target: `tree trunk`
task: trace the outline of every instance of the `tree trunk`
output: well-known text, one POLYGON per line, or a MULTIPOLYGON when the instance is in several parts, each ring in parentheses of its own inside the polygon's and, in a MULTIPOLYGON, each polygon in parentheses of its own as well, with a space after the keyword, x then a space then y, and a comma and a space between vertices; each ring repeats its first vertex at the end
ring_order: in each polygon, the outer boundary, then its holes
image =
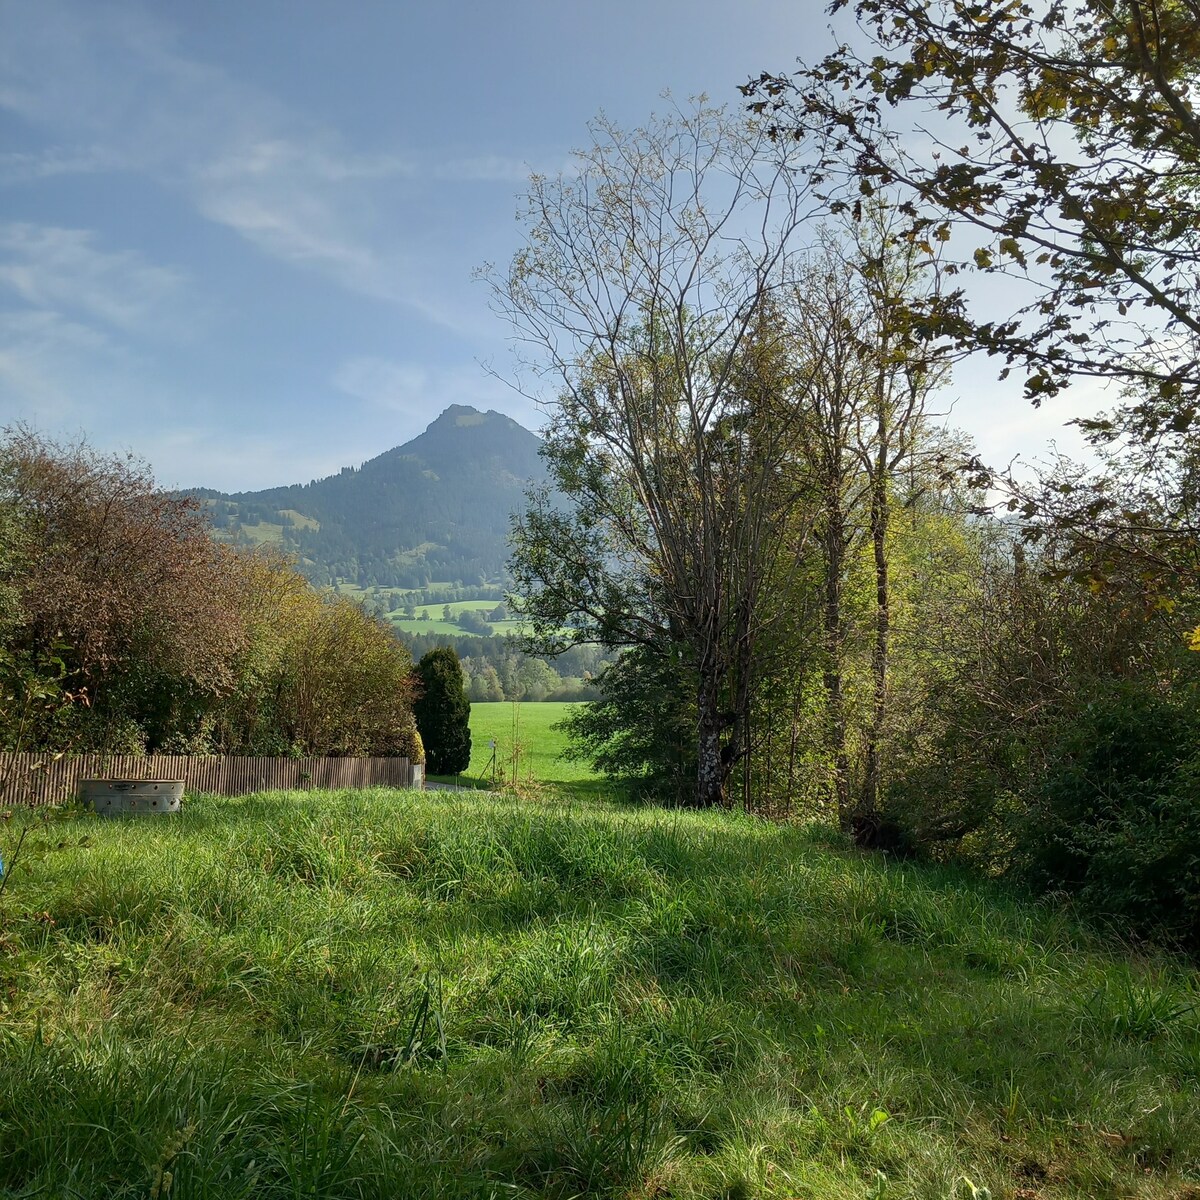
POLYGON ((874 831, 878 825, 879 799, 882 770, 882 744, 887 708, 888 664, 890 629, 889 567, 886 544, 890 519, 890 504, 887 492, 887 474, 885 469, 878 472, 872 484, 871 523, 876 585, 875 636, 872 657, 873 692, 872 713, 866 749, 863 789, 856 816, 856 826, 874 831))
POLYGON ((697 695, 698 727, 697 783, 696 804, 700 808, 720 807, 726 804, 726 784, 727 770, 721 752, 722 718, 719 709, 719 693, 715 671, 702 667, 697 695))
POLYGON ((845 639, 842 606, 842 579, 846 541, 839 497, 830 500, 827 510, 824 628, 825 649, 824 686, 827 710, 827 733, 833 765, 830 796, 836 810, 840 827, 848 831, 852 816, 849 777, 845 704, 842 670, 842 657, 845 639))

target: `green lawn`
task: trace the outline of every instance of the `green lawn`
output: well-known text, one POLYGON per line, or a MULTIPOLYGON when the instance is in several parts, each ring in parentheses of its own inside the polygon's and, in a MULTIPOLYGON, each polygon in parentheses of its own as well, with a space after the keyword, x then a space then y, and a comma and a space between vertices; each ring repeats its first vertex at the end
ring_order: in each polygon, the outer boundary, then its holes
POLYGON ((470 600, 466 601, 453 601, 442 603, 432 603, 413 606, 418 617, 423 614, 431 619, 440 618, 447 604, 453 614, 469 611, 474 611, 486 613, 494 610, 502 602, 497 600, 470 600))
POLYGON ((387 615, 387 619, 398 631, 408 634, 435 634, 455 637, 472 636, 455 624, 438 619, 423 621, 404 617, 398 611, 387 615))
MULTIPOLYGON (((456 624, 441 619, 447 603, 453 615, 469 610, 486 613, 494 610, 501 601, 497 599, 490 600, 434 601, 414 605, 415 617, 406 617, 400 609, 384 615, 398 631, 408 634, 431 634, 460 637, 472 635, 456 624)), ((402 588, 363 588, 341 581, 338 588, 339 595, 368 604, 377 599, 386 602, 393 593, 403 600, 426 595, 428 590, 420 592, 402 588)), ((490 622, 494 635, 520 634, 524 622, 514 619, 504 621, 490 622)), ((248 535, 258 540, 266 540, 278 536, 279 526, 247 527, 248 535)), ((449 585, 431 585, 431 589, 436 587, 449 585)))
POLYGON ((514 775, 514 743, 516 748, 515 765, 517 782, 528 782, 571 784, 594 783, 599 778, 587 764, 560 758, 567 745, 565 734, 552 728, 576 705, 569 703, 544 702, 540 703, 474 702, 471 706, 472 753, 470 766, 461 779, 466 782, 492 779, 492 739, 495 743, 495 771, 498 782, 511 782, 514 775))
POLYGON ((123 820, 19 814, 0 828, 0 849, 9 865, 20 828, 30 831, 0 904, 0 1197, 316 1199, 406 1198, 832 1200, 1193 1200, 1200 1192, 1200 988, 1186 963, 1109 946, 1065 918, 949 872, 888 864, 844 850, 831 834, 728 815, 384 791, 188 799, 183 816, 123 820))

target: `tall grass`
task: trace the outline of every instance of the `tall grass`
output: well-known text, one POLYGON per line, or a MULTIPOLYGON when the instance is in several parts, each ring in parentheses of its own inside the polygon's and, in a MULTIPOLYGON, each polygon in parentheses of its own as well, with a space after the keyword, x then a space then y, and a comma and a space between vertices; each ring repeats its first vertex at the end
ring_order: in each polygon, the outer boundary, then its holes
POLYGON ((4 849, 29 825, 21 859, 0 904, 0 1194, 8 1196, 333 1197, 1019 1197, 1200 1197, 1200 990, 1185 963, 1119 952, 1060 914, 1031 908, 952 873, 896 868, 851 854, 827 835, 730 816, 382 792, 191 799, 182 817, 105 822, 86 815, 18 816, 0 830, 4 849))

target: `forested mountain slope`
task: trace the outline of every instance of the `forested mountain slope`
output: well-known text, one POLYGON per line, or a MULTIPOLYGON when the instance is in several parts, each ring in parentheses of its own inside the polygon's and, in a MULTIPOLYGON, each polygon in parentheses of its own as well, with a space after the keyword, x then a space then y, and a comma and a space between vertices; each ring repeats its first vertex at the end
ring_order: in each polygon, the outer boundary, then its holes
POLYGON ((527 485, 545 478, 538 437, 504 414, 455 405, 448 408, 418 437, 361 465, 310 483, 229 495, 205 489, 195 492, 209 506, 214 526, 226 536, 239 540, 276 541, 299 557, 303 570, 318 583, 345 580, 365 586, 423 587, 432 580, 460 580, 468 584, 496 578, 504 569, 510 514, 522 506, 527 485))

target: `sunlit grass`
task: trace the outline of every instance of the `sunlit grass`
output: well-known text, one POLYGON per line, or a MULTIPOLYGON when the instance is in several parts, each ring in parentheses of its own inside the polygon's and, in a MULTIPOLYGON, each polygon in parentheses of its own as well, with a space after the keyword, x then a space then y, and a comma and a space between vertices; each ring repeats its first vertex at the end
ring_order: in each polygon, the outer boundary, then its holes
POLYGON ((588 764, 562 757, 568 746, 566 735, 556 727, 576 705, 564 702, 516 703, 508 702, 473 702, 471 708, 472 755, 467 775, 474 778, 491 777, 492 741, 495 745, 497 779, 511 781, 515 775, 518 782, 530 779, 541 782, 581 782, 598 778, 588 764))
POLYGON ((23 824, 30 829, 0 905, 0 1195, 281 1197, 966 1197, 986 1187, 993 1197, 1189 1197, 1200 1193, 1200 990, 1187 964, 1112 949, 1067 919, 951 873, 896 867, 846 851, 832 835, 727 815, 385 791, 190 799, 179 818, 16 817, 0 831, 6 861, 23 824))

